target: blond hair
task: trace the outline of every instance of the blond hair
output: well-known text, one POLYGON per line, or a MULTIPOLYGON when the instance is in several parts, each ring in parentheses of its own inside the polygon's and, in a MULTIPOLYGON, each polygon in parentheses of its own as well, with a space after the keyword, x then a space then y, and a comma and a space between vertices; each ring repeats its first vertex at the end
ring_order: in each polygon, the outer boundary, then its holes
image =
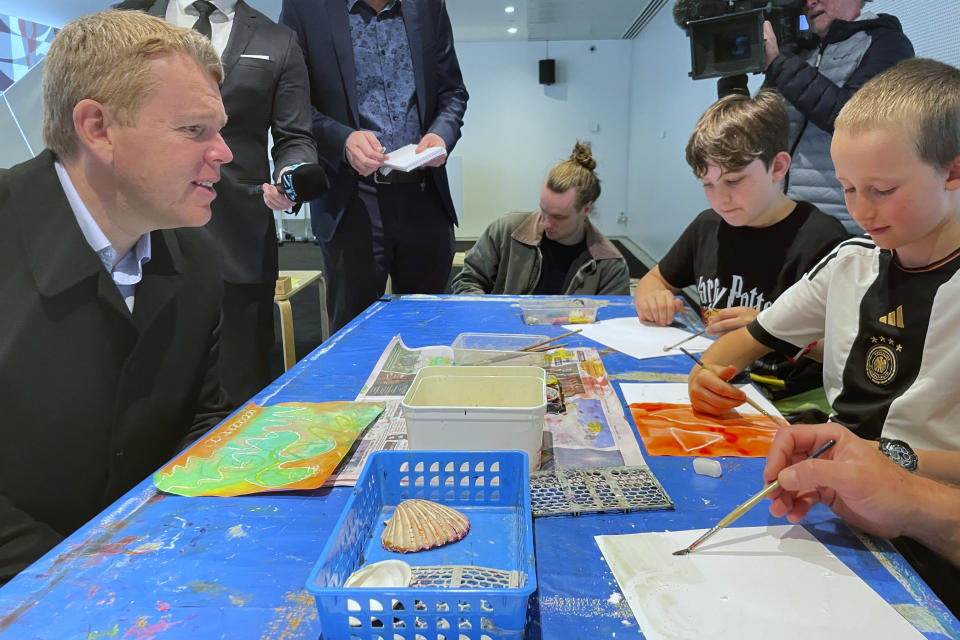
POLYGON ((588 203, 596 201, 601 192, 600 181, 594 170, 597 165, 589 146, 577 140, 569 159, 558 164, 548 174, 546 185, 553 192, 559 194, 566 193, 571 187, 575 189, 576 196, 574 202, 575 209, 579 211, 588 203))
POLYGON ((686 147, 686 160, 698 178, 702 178, 708 172, 710 163, 717 165, 724 173, 742 170, 756 159, 760 159, 768 170, 774 157, 788 149, 789 119, 784 102, 774 90, 761 90, 753 97, 737 94, 728 95, 711 105, 699 119, 686 147))
POLYGON ((960 153, 960 70, 944 63, 930 59, 914 58, 905 60, 869 80, 844 106, 835 120, 835 131, 855 132, 876 129, 906 128, 914 136, 917 153, 928 164, 941 168, 947 167, 960 153))
POLYGON ((84 16, 69 23, 57 34, 46 57, 43 75, 44 120, 43 133, 45 144, 60 157, 68 159, 77 152, 78 140, 73 123, 73 110, 81 100, 90 99, 109 107, 120 123, 126 127, 134 124, 140 107, 156 83, 150 63, 156 57, 171 54, 182 54, 191 58, 219 84, 224 76, 220 61, 210 41, 194 30, 177 27, 138 11, 109 10, 84 16))

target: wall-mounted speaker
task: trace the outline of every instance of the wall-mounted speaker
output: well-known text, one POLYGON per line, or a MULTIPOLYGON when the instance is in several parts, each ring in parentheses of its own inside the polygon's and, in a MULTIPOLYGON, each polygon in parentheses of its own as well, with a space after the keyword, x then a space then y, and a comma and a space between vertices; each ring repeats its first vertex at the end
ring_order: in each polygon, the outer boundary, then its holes
POLYGON ((556 60, 548 58, 539 60, 539 84, 550 85, 556 83, 556 60))

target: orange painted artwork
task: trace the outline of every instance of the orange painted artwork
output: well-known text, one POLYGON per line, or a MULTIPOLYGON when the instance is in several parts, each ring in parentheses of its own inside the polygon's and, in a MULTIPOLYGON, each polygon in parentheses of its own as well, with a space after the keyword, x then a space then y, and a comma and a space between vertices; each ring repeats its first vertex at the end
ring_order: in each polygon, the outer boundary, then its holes
POLYGON ((760 414, 742 414, 732 411, 720 417, 694 412, 690 404, 676 404, 657 402, 639 402, 629 404, 631 413, 648 455, 657 456, 703 456, 766 457, 777 428, 760 414))

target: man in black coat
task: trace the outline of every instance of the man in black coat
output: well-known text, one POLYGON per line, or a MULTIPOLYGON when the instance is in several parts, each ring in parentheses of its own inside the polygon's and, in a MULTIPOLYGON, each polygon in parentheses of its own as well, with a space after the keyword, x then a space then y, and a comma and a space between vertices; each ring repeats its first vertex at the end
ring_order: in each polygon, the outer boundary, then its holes
POLYGON ((219 59, 208 41, 194 31, 177 28, 142 13, 113 11, 85 16, 65 26, 52 44, 44 68, 44 138, 49 150, 0 174, 0 296, 5 302, 0 318, 0 532, 0 585, 11 578, 228 414, 217 371, 221 286, 216 251, 204 229, 189 229, 207 224, 221 166, 232 156, 219 132, 227 120, 217 85, 222 75, 219 59))
POLYGON ((302 53, 294 33, 240 0, 128 0, 115 6, 120 9, 139 9, 182 27, 194 27, 209 36, 223 63, 224 77, 220 90, 229 121, 221 133, 234 154, 234 161, 224 166, 208 229, 221 251, 224 294, 221 345, 221 379, 233 406, 241 405, 273 380, 268 357, 275 341, 273 301, 278 271, 277 235, 272 210, 286 210, 294 206, 270 184, 264 184, 270 175, 268 161, 268 131, 273 137, 274 178, 284 170, 300 163, 317 163, 317 154, 312 135, 307 73, 302 53), (250 188, 263 183, 264 197, 250 194, 250 188))

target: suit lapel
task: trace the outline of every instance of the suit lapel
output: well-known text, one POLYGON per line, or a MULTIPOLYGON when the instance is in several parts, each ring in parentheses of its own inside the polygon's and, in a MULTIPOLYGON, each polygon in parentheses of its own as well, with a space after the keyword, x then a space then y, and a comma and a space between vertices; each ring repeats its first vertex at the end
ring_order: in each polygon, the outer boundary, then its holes
POLYGON ((346 92, 349 107, 351 111, 355 125, 359 125, 358 102, 356 88, 356 73, 349 19, 346 8, 346 0, 326 0, 325 4, 327 19, 337 59, 342 82, 346 92))
POLYGON ((174 231, 159 230, 151 233, 151 261, 144 266, 143 277, 136 290, 133 321, 141 336, 145 334, 174 298, 182 284, 182 255, 174 231))
POLYGON ((34 159, 11 170, 24 173, 22 177, 11 181, 11 202, 30 203, 34 204, 13 207, 20 227, 27 260, 40 296, 53 297, 66 292, 89 278, 97 277, 98 298, 129 320, 130 314, 117 288, 109 277, 100 260, 84 238, 54 169, 54 155, 46 149, 34 159), (39 194, 44 194, 42 201, 36 202, 39 194))
POLYGON ((423 59, 422 36, 420 28, 421 23, 418 13, 420 7, 412 0, 401 0, 401 12, 407 35, 415 81, 419 111, 421 130, 425 130, 426 126, 424 122, 425 106, 424 65, 423 59))
POLYGON ((256 28, 257 17, 245 2, 238 0, 236 5, 234 18, 229 39, 221 57, 224 73, 225 83, 240 56, 246 48, 256 28))
POLYGON ((150 15, 156 16, 162 19, 166 19, 166 12, 169 4, 169 0, 156 0, 147 12, 150 15))

